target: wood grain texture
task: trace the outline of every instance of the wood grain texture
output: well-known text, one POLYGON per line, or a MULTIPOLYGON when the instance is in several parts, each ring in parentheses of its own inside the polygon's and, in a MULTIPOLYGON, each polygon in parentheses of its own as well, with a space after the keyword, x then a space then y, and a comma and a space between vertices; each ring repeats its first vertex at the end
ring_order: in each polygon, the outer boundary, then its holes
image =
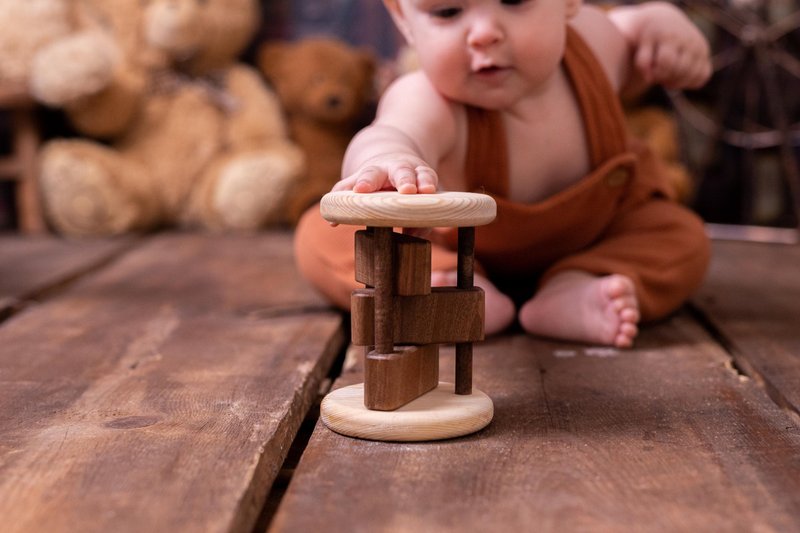
POLYGON ((338 191, 326 194, 321 200, 320 211, 325 220, 342 224, 381 227, 451 227, 480 226, 490 223, 496 216, 496 203, 490 196, 476 193, 452 192, 443 192, 432 194, 401 194, 393 191, 369 193, 355 193, 351 191, 338 191))
POLYGON ((422 346, 397 346, 393 353, 387 354, 371 351, 366 354, 365 367, 364 406, 368 409, 387 411, 397 409, 436 387, 439 381, 439 345, 434 344, 422 346))
MULTIPOLYGON (((484 292, 479 288, 464 290, 448 287, 434 287, 429 295, 415 296, 395 296, 394 301, 394 341, 398 344, 421 344, 481 341, 484 337, 484 292)), ((363 346, 374 344, 374 298, 372 289, 358 289, 351 295, 351 332, 353 344, 363 346)))
POLYGON ((45 304, 16 315, 0 327, 0 511, 3 532, 250 531, 297 430, 341 344, 342 317, 335 312, 287 313, 277 317, 261 311, 309 301, 304 290, 291 291, 302 283, 291 264, 291 238, 261 234, 249 237, 170 234, 159 236, 98 273, 83 279, 45 304))
MULTIPOLYGON (((773 403, 755 381, 742 378, 730 369, 730 358, 689 315, 682 314, 643 329, 635 350, 617 350, 543 341, 521 335, 491 339, 475 347, 475 386, 493 398, 495 418, 486 429, 472 436, 435 443, 391 444, 347 439, 318 425, 269 531, 273 533, 299 531, 349 532, 353 531, 432 532, 463 531, 618 531, 797 531, 800 525, 800 429, 785 412, 773 403)), ((446 376, 453 363, 452 352, 442 355, 442 376, 446 376)), ((337 387, 360 381, 358 371, 343 377, 337 387)))
POLYGON ((373 309, 373 327, 375 348, 378 353, 388 354, 394 351, 393 335, 394 327, 394 275, 392 229, 384 227, 372 229, 374 240, 373 269, 375 286, 372 292, 374 300, 373 309))
POLYGON ((133 239, 114 239, 69 241, 53 237, 24 237, 8 235, 0 237, 0 315, 12 308, 21 306, 26 300, 41 298, 50 292, 62 287, 89 272, 107 263, 136 244, 133 239))
POLYGON ((705 283, 693 301, 717 331, 728 348, 732 351, 737 364, 751 375, 764 381, 773 397, 783 405, 800 414, 800 276, 797 269, 800 264, 800 245, 778 245, 717 241, 714 244, 711 268, 705 283))
MULTIPOLYGON (((427 240, 399 233, 393 231, 395 279, 394 293, 398 295, 420 295, 429 294, 431 290, 431 243, 427 240)), ((370 286, 375 286, 373 271, 374 255, 373 235, 371 231, 362 230, 355 233, 355 278, 357 282, 370 286)))
POLYGON ((329 429, 348 436, 381 441, 414 442, 441 440, 467 435, 481 430, 491 422, 493 414, 493 404, 488 396, 477 390, 472 395, 456 395, 452 383, 439 383, 435 389, 396 410, 390 411, 371 411, 364 406, 364 385, 354 385, 335 390, 324 399, 321 408, 321 419, 329 429))

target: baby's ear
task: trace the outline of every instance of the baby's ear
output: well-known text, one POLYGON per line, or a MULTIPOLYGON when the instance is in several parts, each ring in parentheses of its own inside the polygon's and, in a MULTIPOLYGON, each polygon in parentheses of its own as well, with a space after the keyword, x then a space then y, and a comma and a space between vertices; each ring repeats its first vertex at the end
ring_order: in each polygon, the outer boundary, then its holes
POLYGON ((389 12, 395 24, 404 37, 408 44, 413 45, 413 39, 404 14, 397 0, 383 0, 384 5, 389 12))
POLYGON ((566 0, 566 10, 567 18, 569 19, 573 18, 577 14, 580 9, 582 5, 582 0, 566 0))

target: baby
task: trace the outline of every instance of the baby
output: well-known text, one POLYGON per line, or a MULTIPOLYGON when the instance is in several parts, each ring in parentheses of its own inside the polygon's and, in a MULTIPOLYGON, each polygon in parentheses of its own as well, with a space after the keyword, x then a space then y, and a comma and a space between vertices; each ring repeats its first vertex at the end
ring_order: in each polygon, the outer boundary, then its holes
MULTIPOLYGON (((333 189, 366 193, 393 188, 405 195, 455 189, 490 193, 498 203, 497 221, 476 231, 476 257, 480 274, 474 280, 486 294, 486 334, 500 332, 517 319, 525 331, 542 336, 622 347, 632 346, 640 320, 658 319, 678 308, 702 281, 709 259, 709 247, 700 218, 674 201, 674 195, 657 162, 644 148, 627 138, 617 94, 657 83, 670 88, 696 88, 706 83, 711 71, 709 48, 702 35, 681 11, 667 3, 655 2, 605 11, 581 4, 581 0, 383 0, 398 27, 418 56, 421 70, 400 77, 383 94, 375 121, 352 140, 345 157, 342 179, 333 189)), ((353 228, 326 226, 314 207, 304 216, 295 235, 298 267, 324 294, 346 309, 353 287, 353 228)), ((433 284, 454 285, 456 260, 452 230, 433 234, 433 284)))

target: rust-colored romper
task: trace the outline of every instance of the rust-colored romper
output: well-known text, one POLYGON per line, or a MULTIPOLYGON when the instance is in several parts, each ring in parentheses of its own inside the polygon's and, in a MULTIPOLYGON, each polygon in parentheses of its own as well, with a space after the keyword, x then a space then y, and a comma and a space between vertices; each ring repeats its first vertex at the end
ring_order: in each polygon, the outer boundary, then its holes
MULTIPOLYGON (((701 283, 709 261, 709 245, 700 218, 676 202, 655 157, 627 137, 620 103, 600 64, 578 34, 569 28, 564 63, 581 109, 590 150, 593 171, 585 178, 544 201, 530 205, 508 200, 508 161, 506 141, 500 115, 496 112, 468 107, 469 142, 465 172, 469 190, 491 193, 498 205, 498 217, 491 225, 476 228, 476 258, 480 269, 503 290, 520 302, 530 297, 536 287, 561 271, 576 269, 599 275, 624 274, 634 281, 643 321, 660 318, 677 308, 701 283)), ((349 308, 350 292, 359 286, 354 279, 354 232, 359 228, 347 226, 330 227, 321 217, 316 205, 305 214, 296 230, 295 249, 298 267, 314 286, 344 310, 349 308)), ((433 271, 456 269, 455 230, 445 230, 435 235, 432 256, 433 271)))

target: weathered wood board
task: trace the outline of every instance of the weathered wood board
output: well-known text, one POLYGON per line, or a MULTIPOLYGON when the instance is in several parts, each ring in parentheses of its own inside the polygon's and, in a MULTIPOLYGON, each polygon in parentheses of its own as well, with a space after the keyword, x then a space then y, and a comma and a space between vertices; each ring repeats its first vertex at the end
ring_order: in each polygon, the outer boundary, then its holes
POLYGON ((0 327, 0 514, 3 532, 250 531, 296 433, 342 343, 341 315, 331 311, 306 312, 322 302, 302 284, 291 264, 290 235, 222 236, 167 234, 155 238, 39 306, 19 312, 0 327))
POLYGON ((714 243, 714 253, 711 268, 706 282, 694 302, 719 335, 719 339, 733 354, 737 364, 749 374, 763 380, 774 400, 800 414, 800 246, 718 241, 714 243))
POLYGON ((77 240, 73 241, 51 237, 33 236, 22 238, 10 235, 0 235, 0 316, 7 314, 11 309, 20 305, 25 299, 37 297, 105 264, 135 244, 132 239, 77 240))
MULTIPOLYGON (((470 437, 431 443, 379 443, 343 437, 318 424, 269 530, 273 532, 316 531, 336 532, 539 531, 795 531, 800 529, 800 429, 785 412, 773 403, 756 382, 739 376, 730 366, 730 358, 691 317, 684 313, 644 329, 635 349, 623 351, 547 342, 520 335, 492 339, 475 347, 475 384, 495 401, 495 419, 486 429, 470 437)), ((451 356, 443 357, 441 378, 447 381, 454 365, 451 356)), ((335 387, 361 381, 359 371, 340 378, 335 387)))

